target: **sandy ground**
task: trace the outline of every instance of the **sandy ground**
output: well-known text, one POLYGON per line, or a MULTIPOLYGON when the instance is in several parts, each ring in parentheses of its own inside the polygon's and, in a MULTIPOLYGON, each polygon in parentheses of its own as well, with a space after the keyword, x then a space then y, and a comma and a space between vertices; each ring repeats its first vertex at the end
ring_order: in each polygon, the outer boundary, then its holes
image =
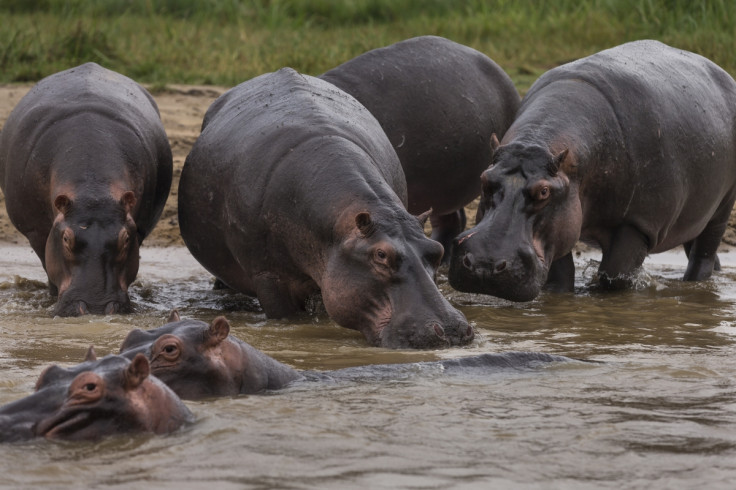
MULTIPOLYGON (((167 90, 154 95, 160 110, 161 116, 172 147, 174 168, 171 191, 160 220, 153 232, 145 241, 146 246, 162 246, 183 245, 178 229, 177 212, 177 192, 179 179, 184 161, 199 133, 204 114, 209 106, 227 88, 208 86, 191 86, 169 85, 167 90)), ((10 113, 20 99, 27 93, 32 85, 0 85, 0 127, 4 124, 10 113)), ((6 213, 4 196, 0 192, 0 243, 7 242, 17 244, 27 244, 26 239, 14 228, 6 213)), ((731 215, 728 229, 724 237, 724 242, 730 245, 736 245, 736 212, 731 215)), ((474 220, 476 203, 468 205, 469 226, 474 220)))

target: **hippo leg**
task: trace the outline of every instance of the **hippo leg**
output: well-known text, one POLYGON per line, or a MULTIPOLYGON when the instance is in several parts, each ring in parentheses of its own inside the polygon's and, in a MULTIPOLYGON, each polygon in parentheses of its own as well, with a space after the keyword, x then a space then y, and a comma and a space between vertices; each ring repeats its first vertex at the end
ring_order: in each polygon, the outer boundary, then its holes
POLYGON ((688 256, 688 265, 683 280, 688 281, 697 281, 707 279, 717 267, 720 269, 720 265, 716 253, 721 240, 727 226, 729 212, 733 207, 733 202, 730 200, 728 206, 722 206, 713 219, 708 223, 703 231, 695 239, 690 242, 685 244, 685 249, 688 256))
POLYGON ((575 270, 572 252, 552 262, 549 269, 545 289, 554 292, 572 292, 574 289, 574 280, 575 270))
POLYGON ((453 239, 465 229, 467 219, 463 208, 445 215, 441 215, 430 214, 430 221, 432 228, 431 238, 441 244, 444 248, 444 254, 442 258, 442 264, 449 263, 451 255, 451 250, 453 239))
MULTIPOLYGON (((693 242, 694 241, 690 241, 683 244, 683 247, 687 257, 690 258, 690 253, 693 242)), ((716 253, 715 263, 713 269, 715 271, 719 271, 721 270, 721 266, 720 261, 716 253)))
POLYGON ((632 273, 641 267, 648 251, 648 240, 641 232, 631 225, 622 225, 614 231, 608 247, 603 250, 601 263, 599 267, 599 279, 601 286, 610 289, 621 289, 630 287, 632 280, 632 273))
POLYGON ((287 285, 284 281, 280 280, 278 276, 268 273, 262 273, 257 276, 255 283, 257 298, 268 318, 283 318, 295 315, 300 308, 293 301, 287 285))

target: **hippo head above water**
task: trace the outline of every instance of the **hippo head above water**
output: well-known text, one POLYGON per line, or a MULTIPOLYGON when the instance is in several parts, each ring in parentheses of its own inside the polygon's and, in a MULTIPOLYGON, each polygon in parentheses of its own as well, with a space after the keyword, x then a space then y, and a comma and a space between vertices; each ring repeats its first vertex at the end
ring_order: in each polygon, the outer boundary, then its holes
POLYGON ((331 318, 338 323, 361 331, 369 342, 375 345, 390 348, 436 348, 468 344, 475 334, 463 314, 453 307, 437 288, 435 278, 443 253, 443 247, 437 242, 426 237, 422 225, 430 212, 415 218, 408 214, 397 216, 375 216, 368 212, 350 212, 343 213, 343 238, 329 258, 321 284, 321 292, 325 307, 331 318))
POLYGON ((130 332, 121 346, 120 355, 131 358, 144 354, 150 361, 151 372, 173 390, 180 398, 194 400, 217 396, 231 396, 254 393, 269 389, 279 389, 301 376, 297 371, 275 360, 246 343, 230 335, 230 324, 224 317, 216 317, 211 324, 195 320, 181 320, 175 310, 170 316, 168 323, 160 327, 146 331, 137 329, 130 332))
POLYGON ((132 191, 127 191, 117 200, 111 197, 96 199, 87 198, 76 200, 65 194, 60 194, 53 200, 57 213, 46 243, 45 265, 51 287, 58 293, 58 300, 54 313, 59 316, 76 316, 90 313, 99 314, 128 313, 131 309, 128 287, 135 279, 139 265, 139 239, 136 224, 131 215, 137 201, 132 191))
POLYGON ((94 440, 109 435, 134 432, 167 433, 177 429, 193 419, 191 412, 171 390, 155 377, 149 376, 150 370, 148 361, 143 355, 135 356, 132 361, 122 356, 108 356, 97 361, 91 349, 86 361, 74 367, 64 368, 54 365, 43 371, 36 384, 36 390, 32 395, 0 407, 0 442, 10 442, 38 437, 72 440, 94 440))
POLYGON ((545 148, 517 143, 500 146, 494 134, 492 141, 494 151, 492 164, 481 176, 481 198, 478 208, 475 227, 459 235, 455 240, 448 279, 453 288, 463 291, 483 293, 515 301, 527 301, 535 298, 547 281, 549 269, 553 261, 569 253, 579 238, 583 217, 576 182, 570 180, 566 160, 570 160, 567 148, 553 154, 545 148))

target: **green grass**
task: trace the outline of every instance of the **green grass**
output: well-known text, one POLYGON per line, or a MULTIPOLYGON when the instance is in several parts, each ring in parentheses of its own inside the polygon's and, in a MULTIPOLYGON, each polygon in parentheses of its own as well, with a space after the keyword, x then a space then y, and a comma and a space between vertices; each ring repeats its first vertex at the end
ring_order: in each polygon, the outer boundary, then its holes
POLYGON ((162 86, 167 83, 215 84, 229 86, 288 65, 307 74, 318 74, 363 52, 410 37, 427 34, 440 35, 475 48, 487 54, 507 70, 523 93, 544 70, 630 40, 651 38, 704 55, 736 75, 736 2, 730 0, 694 2, 681 0, 386 0, 60 0, 0 0, 0 82, 29 82, 86 61, 94 61, 142 82, 162 86))

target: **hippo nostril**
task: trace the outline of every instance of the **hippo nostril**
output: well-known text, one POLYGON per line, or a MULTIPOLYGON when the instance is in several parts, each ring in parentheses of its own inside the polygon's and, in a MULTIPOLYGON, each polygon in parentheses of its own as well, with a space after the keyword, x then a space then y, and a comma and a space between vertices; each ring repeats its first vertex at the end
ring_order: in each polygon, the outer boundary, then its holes
POLYGON ((85 315, 89 313, 88 307, 84 301, 79 301, 77 305, 77 311, 78 311, 80 315, 85 315))
POLYGON ((108 303, 105 309, 105 314, 108 315, 113 314, 117 312, 119 308, 118 304, 114 302, 109 302, 111 303, 108 303))
POLYGON ((474 335, 474 332, 472 326, 468 325, 468 327, 465 333, 465 337, 468 338, 470 337, 471 339, 474 335))
POLYGON ((506 269, 507 266, 507 262, 504 260, 502 260, 497 263, 496 264, 494 270, 497 273, 501 272, 506 269))
POLYGON ((442 326, 436 323, 433 326, 433 328, 437 336, 441 338, 445 338, 445 332, 442 326))
POLYGON ((473 255, 470 253, 466 253, 463 258, 462 263, 465 268, 472 271, 473 269, 473 255))

